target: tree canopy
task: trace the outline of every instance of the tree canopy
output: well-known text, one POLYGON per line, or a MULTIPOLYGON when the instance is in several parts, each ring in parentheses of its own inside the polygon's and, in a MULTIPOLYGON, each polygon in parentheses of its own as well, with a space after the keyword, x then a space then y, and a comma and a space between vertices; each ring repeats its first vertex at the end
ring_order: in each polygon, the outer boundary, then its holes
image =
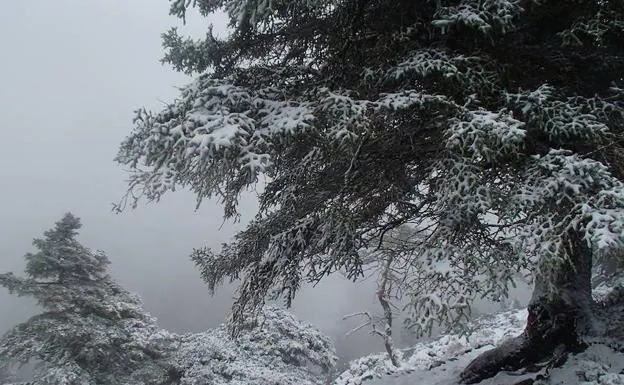
POLYGON ((38 251, 26 254, 26 277, 18 277, 11 273, 0 274, 0 284, 16 295, 33 297, 42 309, 41 313, 14 327, 0 339, 0 368, 19 366, 35 362, 36 368, 33 384, 89 384, 98 385, 131 383, 136 384, 164 384, 168 367, 163 359, 169 354, 167 345, 172 336, 158 327, 155 319, 143 310, 140 298, 119 286, 107 273, 108 259, 104 253, 90 250, 81 245, 76 238, 81 225, 79 219, 67 213, 55 226, 33 242, 38 251))
POLYGON ((170 13, 183 18, 193 5, 203 16, 224 9, 229 17, 230 34, 223 39, 209 30, 205 39, 193 40, 172 29, 163 35, 166 63, 196 79, 181 89, 180 96, 159 112, 137 111, 134 129, 121 145, 116 160, 131 169, 128 194, 117 209, 142 199, 155 200, 179 187, 191 189, 199 200, 216 198, 223 202, 225 218, 236 218, 240 193, 262 182, 258 216, 221 250, 197 249, 192 256, 213 291, 224 279, 243 280, 234 308, 234 320, 240 323, 247 311, 259 309, 267 298, 283 298, 289 305, 303 282, 315 282, 338 270, 355 279, 362 273, 361 252, 376 246, 388 231, 409 223, 422 236, 410 245, 413 265, 425 289, 410 293, 415 323, 426 330, 433 314, 447 324, 456 324, 476 296, 504 297, 516 271, 525 269, 545 275, 570 261, 577 235, 593 248, 621 248, 624 240, 624 168, 622 140, 624 116, 624 3, 620 0, 332 0, 172 0, 170 13))

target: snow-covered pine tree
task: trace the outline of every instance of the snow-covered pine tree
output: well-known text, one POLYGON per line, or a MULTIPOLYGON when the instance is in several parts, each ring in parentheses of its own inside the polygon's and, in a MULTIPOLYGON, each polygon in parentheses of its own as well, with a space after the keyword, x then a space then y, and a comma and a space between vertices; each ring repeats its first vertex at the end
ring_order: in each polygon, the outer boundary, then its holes
POLYGON ((571 348, 590 325, 592 249, 622 247, 624 223, 624 150, 621 139, 624 122, 624 4, 621 0, 261 0, 173 0, 170 13, 182 18, 192 5, 204 16, 223 9, 230 17, 231 35, 222 39, 209 31, 205 39, 192 41, 173 29, 164 34, 165 62, 197 78, 171 104, 158 113, 138 110, 134 130, 121 146, 116 161, 133 169, 129 192, 118 208, 143 197, 153 201, 179 186, 191 189, 199 200, 216 197, 224 203, 226 218, 236 217, 239 194, 260 180, 265 181, 258 216, 221 251, 199 249, 193 255, 212 291, 225 279, 243 279, 233 312, 239 325, 248 310, 257 311, 266 298, 282 297, 288 305, 303 282, 315 282, 339 269, 354 279, 363 271, 359 253, 392 229, 406 223, 422 231, 423 241, 413 245, 413 252, 422 259, 421 276, 442 283, 411 295, 414 314, 435 314, 454 323, 476 295, 501 298, 517 271, 530 267, 537 275, 526 331, 517 340, 471 365, 461 377, 471 383, 504 367, 517 367, 548 356, 557 344, 571 348))
POLYGON ((33 385, 54 385, 161 384, 168 383, 167 374, 169 367, 163 358, 167 356, 171 337, 157 326, 155 319, 144 311, 139 297, 126 291, 107 274, 109 260, 103 252, 88 250, 75 239, 81 226, 79 219, 68 213, 55 226, 33 242, 38 252, 26 254, 26 278, 17 277, 12 273, 0 274, 0 284, 16 295, 33 297, 44 311, 11 329, 0 340, 0 367, 15 367, 30 363, 36 363, 33 385))
POLYGON ((269 306, 264 308, 260 314, 247 318, 238 336, 233 339, 226 325, 205 332, 182 335, 178 337, 179 344, 174 355, 175 369, 180 375, 180 385, 208 384, 251 385, 320 385, 325 384, 337 360, 332 342, 329 338, 311 326, 300 321, 291 314, 281 309, 269 306))

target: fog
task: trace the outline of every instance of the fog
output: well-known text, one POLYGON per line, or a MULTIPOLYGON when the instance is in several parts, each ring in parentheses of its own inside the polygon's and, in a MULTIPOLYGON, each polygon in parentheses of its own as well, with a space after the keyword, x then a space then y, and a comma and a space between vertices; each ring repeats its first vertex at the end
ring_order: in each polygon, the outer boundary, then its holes
MULTIPOLYGON (((232 302, 233 287, 225 287, 211 298, 188 256, 193 247, 216 246, 225 241, 254 213, 256 204, 251 197, 242 201, 243 222, 223 224, 221 207, 208 201, 196 212, 194 196, 184 190, 168 196, 159 203, 146 205, 120 215, 111 213, 111 203, 119 199, 125 190, 125 173, 113 160, 119 143, 132 127, 133 110, 142 106, 157 109, 177 95, 176 88, 189 79, 158 62, 162 54, 159 35, 172 25, 180 26, 184 32, 197 36, 205 33, 207 21, 192 17, 187 26, 168 16, 168 0, 59 0, 52 2, 37 0, 3 1, 0 17, 0 110, 2 139, 0 145, 0 272, 22 270, 24 253, 32 251, 31 240, 53 225, 65 212, 70 211, 82 219, 84 226, 80 239, 86 246, 106 251, 112 262, 112 274, 128 288, 141 294, 149 311, 158 318, 162 326, 174 331, 199 331, 223 323, 232 302)), ((340 319, 345 314, 365 309, 376 309, 373 282, 353 284, 339 277, 332 277, 314 289, 305 288, 295 302, 294 313, 333 336, 343 359, 382 349, 381 343, 363 333, 346 340, 343 335, 349 326, 340 319)), ((36 310, 30 301, 9 296, 5 290, 0 290, 0 332, 25 319, 36 310)), ((224 20, 215 18, 216 30, 223 30, 224 20)))

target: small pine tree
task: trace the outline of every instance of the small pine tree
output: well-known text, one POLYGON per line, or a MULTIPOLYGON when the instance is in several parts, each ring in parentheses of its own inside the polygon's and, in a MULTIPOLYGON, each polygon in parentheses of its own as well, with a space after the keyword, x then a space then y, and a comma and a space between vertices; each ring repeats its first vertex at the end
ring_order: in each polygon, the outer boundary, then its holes
POLYGON ((137 384, 158 384, 163 377, 165 365, 161 360, 165 355, 168 334, 157 327, 155 320, 143 310, 141 300, 118 285, 107 273, 109 261, 103 252, 88 250, 75 239, 81 226, 79 219, 68 213, 55 226, 33 242, 38 251, 26 254, 26 277, 17 277, 12 273, 0 274, 0 284, 16 295, 34 297, 43 312, 14 327, 0 339, 0 368, 17 367, 33 362, 37 365, 32 384, 56 384, 60 385, 87 384, 99 385, 132 383, 137 384))
POLYGON ((179 345, 174 356, 174 365, 182 385, 206 384, 253 385, 322 385, 329 376, 337 360, 333 344, 329 338, 311 326, 298 320, 291 314, 281 309, 273 307, 265 307, 258 317, 250 316, 238 337, 233 339, 226 325, 205 332, 178 336, 179 345))

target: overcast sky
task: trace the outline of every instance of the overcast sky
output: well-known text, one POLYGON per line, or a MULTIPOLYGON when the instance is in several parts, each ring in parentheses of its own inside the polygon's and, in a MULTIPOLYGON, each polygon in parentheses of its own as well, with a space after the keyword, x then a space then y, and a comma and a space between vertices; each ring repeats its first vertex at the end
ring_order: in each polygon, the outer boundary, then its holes
MULTIPOLYGON (((177 331, 198 331, 222 323, 229 309, 233 292, 227 288, 211 298, 188 257, 192 248, 204 245, 215 246, 228 239, 240 225, 226 223, 220 231, 222 208, 208 201, 198 213, 194 211, 194 198, 190 193, 177 192, 163 200, 120 215, 111 213, 111 203, 121 197, 125 188, 123 171, 113 160, 118 144, 129 132, 134 109, 143 106, 157 109, 177 95, 175 87, 182 85, 189 79, 158 63, 162 54, 160 34, 180 21, 168 16, 168 0, 20 0, 3 2, 0 15, 0 132, 0 272, 21 271, 24 253, 32 250, 31 240, 53 225, 68 210, 81 217, 84 226, 80 239, 87 247, 105 249, 113 263, 112 269, 116 278, 129 288, 142 294, 148 310, 158 317, 162 326, 177 331)), ((331 279, 316 289, 304 291, 295 305, 295 313, 337 338, 347 329, 341 315, 375 306, 372 285, 356 286, 339 279, 331 279)), ((35 310, 23 299, 16 299, 0 288, 0 332, 26 318, 35 310)), ((339 343, 340 351, 347 356, 381 349, 381 344, 363 335, 339 343)), ((195 17, 182 30, 197 37, 205 33, 208 21, 195 17)), ((253 213, 256 203, 249 199, 242 202, 244 213, 253 213)), ((224 20, 213 20, 217 30, 224 30, 224 20)))

